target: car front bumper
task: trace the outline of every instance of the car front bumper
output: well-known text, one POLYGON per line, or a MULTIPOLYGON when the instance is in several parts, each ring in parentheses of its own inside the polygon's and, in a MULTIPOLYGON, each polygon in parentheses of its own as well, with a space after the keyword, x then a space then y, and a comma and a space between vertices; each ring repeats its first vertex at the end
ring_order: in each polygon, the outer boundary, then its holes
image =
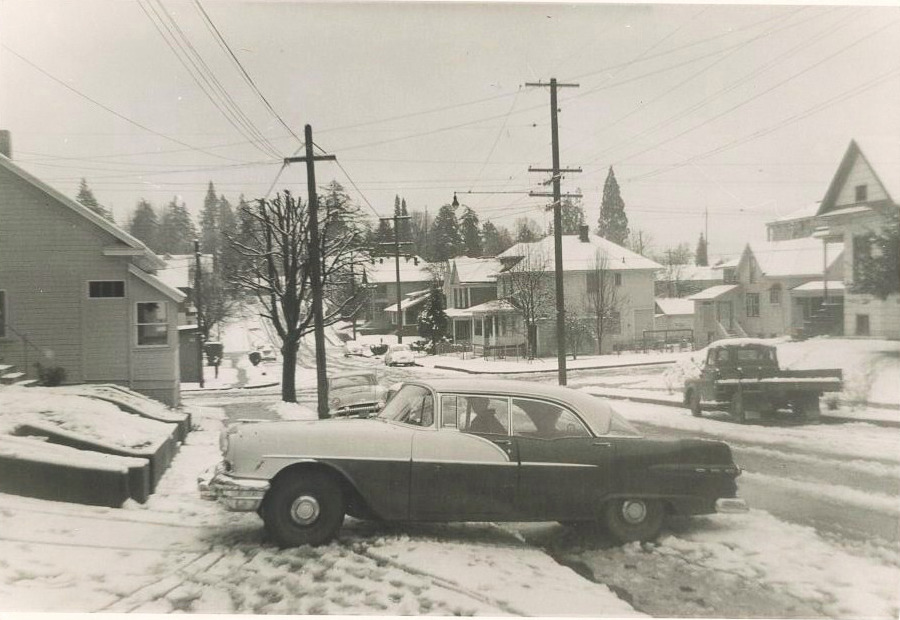
POLYGON ((221 502, 229 511, 243 511, 252 512, 258 510, 264 497, 271 484, 267 481, 234 477, 226 472, 223 463, 219 464, 208 470, 198 477, 198 489, 202 499, 221 502))
POLYGON ((746 501, 740 498, 721 498, 716 500, 715 507, 717 513, 745 513, 749 511, 749 507, 746 501))

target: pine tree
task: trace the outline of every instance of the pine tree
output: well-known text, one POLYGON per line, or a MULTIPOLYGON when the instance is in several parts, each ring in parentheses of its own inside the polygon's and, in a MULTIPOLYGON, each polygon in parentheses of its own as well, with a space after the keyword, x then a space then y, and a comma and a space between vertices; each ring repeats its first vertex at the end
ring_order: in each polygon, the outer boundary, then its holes
MULTIPOLYGON (((411 220, 401 220, 401 241, 412 241, 412 233, 411 220)), ((400 216, 406 217, 410 215, 407 208, 405 198, 401 198, 400 216)))
MULTIPOLYGON (((574 235, 580 233, 580 227, 584 224, 585 216, 583 208, 580 199, 566 198, 562 200, 561 209, 562 235, 574 235)), ((552 223, 551 225, 551 233, 552 231, 552 223)))
POLYGON ((158 251, 159 236, 160 230, 160 223, 156 213, 151 204, 144 199, 140 199, 133 213, 128 226, 128 230, 130 234, 141 241, 153 251, 158 251))
POLYGON ((160 252, 172 254, 188 254, 194 252, 194 241, 197 237, 197 230, 184 203, 179 203, 176 196, 167 206, 164 211, 160 227, 160 252))
POLYGON ((496 256, 512 246, 513 242, 512 236, 507 228, 502 226, 498 227, 488 220, 482 224, 483 255, 488 256, 496 256))
POLYGON ((235 237, 238 232, 238 222, 234 210, 229 202, 224 196, 220 196, 218 207, 220 257, 219 266, 220 274, 225 282, 230 280, 240 265, 240 256, 228 240, 235 237))
POLYGON ((611 166, 604 185, 600 214, 598 222, 598 234, 602 237, 624 247, 628 239, 629 233, 627 216, 625 212, 625 205, 620 193, 620 189, 611 166))
POLYGON ((76 199, 79 203, 108 220, 114 222, 113 214, 107 209, 99 204, 92 191, 88 186, 85 178, 81 178, 79 190, 76 199))
POLYGON ((479 227, 479 219, 477 214, 466 205, 459 220, 464 248, 465 256, 476 258, 483 256, 483 245, 479 227))
POLYGON ((445 261, 459 255, 463 248, 463 241, 460 234, 459 224, 455 212, 459 205, 458 200, 454 194, 453 202, 442 206, 439 211, 429 234, 432 251, 432 260, 437 261, 445 261))
POLYGON ((900 293, 900 277, 898 277, 898 266, 900 266, 900 216, 896 212, 886 218, 886 224, 879 233, 868 236, 855 236, 853 240, 853 278, 851 289, 853 293, 870 294, 882 300, 893 294, 900 293))
POLYGON ((541 227, 534 219, 524 216, 516 219, 515 223, 516 233, 516 242, 521 242, 526 243, 538 241, 542 238, 541 231, 541 227))
POLYGON ((432 288, 424 308, 418 318, 417 330, 419 335, 429 341, 428 349, 430 354, 435 354, 436 344, 446 339, 449 322, 449 318, 445 312, 443 294, 440 288, 436 286, 432 288))
POLYGON ((211 254, 213 258, 214 271, 218 272, 218 264, 220 256, 221 244, 219 225, 219 215, 220 207, 218 198, 212 181, 210 181, 201 212, 200 219, 200 240, 201 251, 207 254, 211 254))
POLYGON ((707 242, 702 233, 701 233, 695 253, 695 264, 698 266, 708 266, 707 242))

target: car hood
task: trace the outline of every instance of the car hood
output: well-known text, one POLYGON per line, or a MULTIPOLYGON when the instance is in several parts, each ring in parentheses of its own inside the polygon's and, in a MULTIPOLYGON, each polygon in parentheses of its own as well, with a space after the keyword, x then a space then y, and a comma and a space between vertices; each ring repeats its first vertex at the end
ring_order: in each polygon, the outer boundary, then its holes
POLYGON ((231 431, 225 456, 236 473, 251 476, 260 471, 262 462, 271 459, 290 461, 298 459, 374 459, 409 460, 412 434, 411 428, 377 419, 330 419, 326 420, 266 422, 241 425, 231 431))

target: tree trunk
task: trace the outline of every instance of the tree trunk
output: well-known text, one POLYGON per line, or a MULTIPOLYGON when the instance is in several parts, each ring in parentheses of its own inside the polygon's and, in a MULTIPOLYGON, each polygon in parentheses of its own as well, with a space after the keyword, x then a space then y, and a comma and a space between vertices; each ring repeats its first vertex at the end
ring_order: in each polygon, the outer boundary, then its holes
POLYGON ((292 344, 285 343, 282 349, 283 360, 282 373, 282 401, 296 403, 296 392, 295 379, 297 360, 297 344, 292 344))

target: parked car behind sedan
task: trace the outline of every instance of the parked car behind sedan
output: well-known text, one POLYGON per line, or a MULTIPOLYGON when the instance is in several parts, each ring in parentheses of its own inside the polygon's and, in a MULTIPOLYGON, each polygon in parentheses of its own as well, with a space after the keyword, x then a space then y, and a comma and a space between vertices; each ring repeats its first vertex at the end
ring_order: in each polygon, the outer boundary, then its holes
POLYGON ((259 512, 269 537, 281 546, 326 543, 338 533, 345 515, 389 521, 519 521, 602 522, 617 541, 650 540, 658 535, 667 516, 747 511, 747 505, 737 497, 736 479, 740 472, 726 443, 709 440, 644 438, 606 402, 579 391, 529 382, 465 378, 406 381, 376 418, 343 421, 273 422, 229 427, 222 436, 223 461, 198 482, 202 497, 219 500, 230 510, 259 512))
POLYGON ((412 350, 408 344, 392 344, 388 349, 384 356, 384 363, 389 366, 404 365, 408 366, 415 365, 415 359, 412 350))
POLYGON ((344 416, 367 415, 382 410, 387 400, 387 390, 378 383, 376 373, 372 371, 358 371, 334 375, 328 379, 329 413, 333 416, 344 416))

